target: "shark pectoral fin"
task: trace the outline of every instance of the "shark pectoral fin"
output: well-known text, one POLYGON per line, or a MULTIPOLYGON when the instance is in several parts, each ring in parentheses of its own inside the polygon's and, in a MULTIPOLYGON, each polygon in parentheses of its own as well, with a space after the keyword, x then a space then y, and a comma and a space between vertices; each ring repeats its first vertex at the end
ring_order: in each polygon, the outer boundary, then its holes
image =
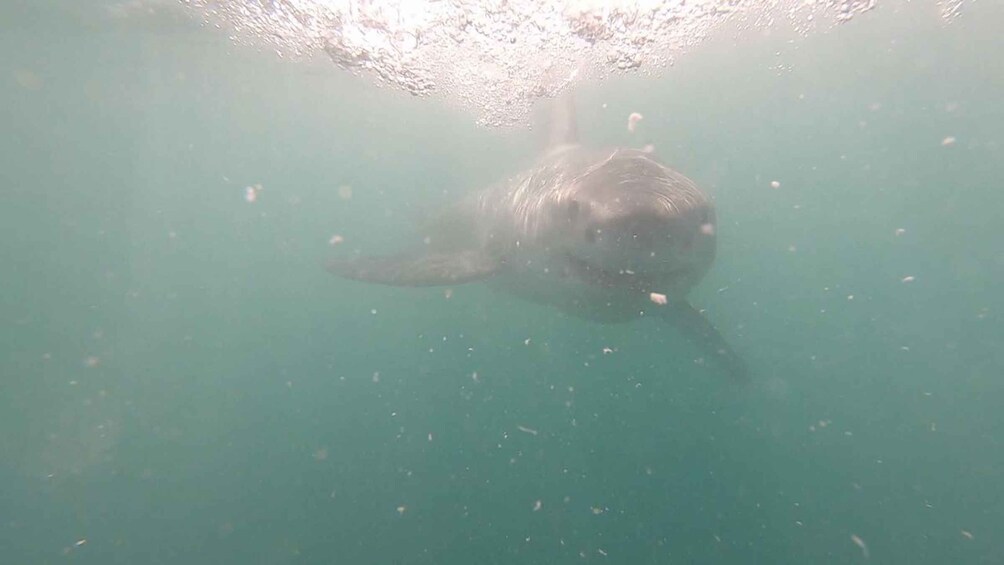
POLYGON ((481 280, 491 277, 499 270, 500 265, 498 261, 482 252, 469 250, 452 253, 403 254, 394 256, 370 257, 330 261, 327 266, 328 270, 336 275, 344 278, 367 282, 396 286, 414 287, 459 284, 481 280))
POLYGON ((663 310, 664 316, 678 327, 686 338, 692 341, 708 355, 716 360, 717 364, 727 371, 730 377, 741 382, 749 382, 749 375, 747 367, 744 361, 731 347, 707 318, 687 302, 682 301, 668 306, 663 310))

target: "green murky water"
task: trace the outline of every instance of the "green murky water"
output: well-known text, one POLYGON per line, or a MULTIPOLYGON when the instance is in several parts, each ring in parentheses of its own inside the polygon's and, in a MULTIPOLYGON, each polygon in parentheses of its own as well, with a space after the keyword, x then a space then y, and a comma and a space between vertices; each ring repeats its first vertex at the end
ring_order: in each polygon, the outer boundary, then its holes
POLYGON ((659 78, 630 77, 584 87, 578 95, 583 136, 592 143, 654 144, 662 157, 715 194, 721 220, 718 264, 692 296, 749 362, 755 384, 740 388, 694 360, 698 352, 654 319, 621 326, 592 325, 473 286, 415 291, 369 286, 330 278, 321 266, 335 252, 390 249, 438 204, 527 164, 535 152, 535 133, 489 131, 439 102, 377 89, 322 62, 297 63, 231 44, 224 34, 170 18, 104 21, 72 2, 10 2, 0 9, 0 274, 0 563, 860 563, 997 563, 1004 551, 1004 380, 1001 280, 1004 275, 1004 70, 1001 7, 975 2, 948 25, 928 3, 889 3, 830 32, 799 40, 782 31, 709 41, 659 78), (644 114, 637 134, 626 132, 626 116, 644 114), (246 186, 258 185, 256 202, 246 202, 246 186))

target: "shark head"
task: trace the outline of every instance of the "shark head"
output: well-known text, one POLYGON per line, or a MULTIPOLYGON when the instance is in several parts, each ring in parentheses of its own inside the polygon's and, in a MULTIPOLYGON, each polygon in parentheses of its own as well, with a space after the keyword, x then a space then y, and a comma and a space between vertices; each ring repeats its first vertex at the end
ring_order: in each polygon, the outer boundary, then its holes
POLYGON ((620 149, 595 164, 571 182, 553 206, 554 224, 561 232, 562 251, 573 264, 597 274, 607 275, 607 281, 626 276, 653 281, 687 281, 687 288, 705 275, 714 258, 716 245, 714 208, 712 204, 689 179, 661 165, 648 154, 640 151, 620 149))

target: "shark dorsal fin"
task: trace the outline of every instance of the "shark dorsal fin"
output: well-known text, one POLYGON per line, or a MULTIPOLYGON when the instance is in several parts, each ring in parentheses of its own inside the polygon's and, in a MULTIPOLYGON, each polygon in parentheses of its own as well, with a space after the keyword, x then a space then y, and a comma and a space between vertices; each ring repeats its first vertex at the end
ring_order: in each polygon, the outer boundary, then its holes
POLYGON ((578 129, 573 95, 567 91, 558 96, 553 102, 549 119, 548 148, 552 150, 562 146, 578 144, 578 129))

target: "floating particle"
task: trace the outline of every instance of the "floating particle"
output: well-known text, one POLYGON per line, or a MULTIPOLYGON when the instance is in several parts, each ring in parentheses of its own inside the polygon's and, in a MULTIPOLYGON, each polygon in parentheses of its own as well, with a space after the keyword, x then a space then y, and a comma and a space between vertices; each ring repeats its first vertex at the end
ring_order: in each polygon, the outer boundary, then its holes
POLYGON ((100 363, 100 358, 96 356, 89 356, 85 358, 84 363, 85 367, 92 368, 97 367, 100 363))
POLYGON ((702 234, 710 236, 715 234, 715 228, 714 224, 710 223, 705 223, 700 226, 700 230, 702 234))
POLYGON ((854 534, 851 534, 850 538, 852 542, 860 548, 862 552, 864 558, 869 558, 869 551, 867 545, 862 538, 854 534))
POLYGON ((480 382, 478 371, 477 373, 476 371, 472 373, 471 377, 474 382, 480 382))
POLYGON ((614 350, 608 347, 603 347, 602 349, 602 353, 605 355, 612 353, 614 350))
POLYGON ((329 240, 329 245, 336 245, 340 244, 344 242, 344 237, 338 234, 334 234, 329 240))
POLYGON ((848 301, 853 301, 854 299, 854 295, 848 295, 847 298, 848 301))
POLYGON ((776 189, 780 188, 780 182, 776 180, 774 180, 770 182, 770 184, 771 188, 776 189))
POLYGON ((794 245, 789 245, 788 250, 790 253, 794 253, 797 251, 797 247, 794 245))
POLYGON ((910 283, 915 281, 915 277, 913 276, 907 276, 901 279, 902 284, 903 283, 910 283))
POLYGON ((433 434, 430 432, 427 437, 429 442, 432 442, 433 440, 433 434))
POLYGON ((218 529, 220 536, 226 536, 231 534, 235 531, 235 526, 230 522, 227 522, 220 524, 218 529))
POLYGON ((895 231, 895 235, 897 236, 901 236, 905 234, 906 232, 907 231, 903 228, 897 228, 895 231))
POLYGON ((453 289, 449 288, 448 288, 444 290, 444 295, 445 299, 449 299, 452 297, 453 293, 453 289))
POLYGON ((666 305, 668 302, 667 296, 664 294, 652 292, 649 297, 652 302, 658 305, 666 305))
POLYGON ((604 509, 600 507, 591 507, 591 510, 592 514, 597 515, 604 513, 604 509))
POLYGON ((338 189, 338 195, 340 199, 346 200, 350 200, 353 195, 353 190, 351 186, 347 185, 341 185, 338 189))
POLYGON ((398 515, 403 515, 406 511, 407 510, 407 506, 403 505, 399 505, 396 510, 400 514, 398 515))
POLYGON ((524 345, 528 347, 532 339, 528 338, 524 340, 524 345))
POLYGON ((643 117, 640 113, 634 112, 629 115, 628 120, 628 126, 627 124, 628 131, 633 132, 636 130, 637 123, 643 119, 643 117))
POLYGON ((44 82, 36 73, 28 70, 16 70, 14 73, 15 82, 22 88, 29 90, 39 90, 43 86, 44 82))
POLYGON ((87 543, 87 539, 81 539, 77 541, 76 541, 74 545, 75 547, 79 547, 84 545, 87 543))
POLYGON ((245 200, 249 203, 253 203, 257 201, 258 195, 258 189, 254 186, 247 186, 245 189, 245 200))
POLYGON ((868 107, 870 111, 877 111, 881 108, 881 104, 878 102, 873 102, 868 107))
POLYGON ((380 375, 379 371, 375 371, 372 375, 371 379, 373 383, 379 383, 380 381, 380 375))
POLYGON ((538 435, 538 431, 537 430, 520 425, 517 425, 517 429, 522 432, 527 433, 534 436, 538 435))
POLYGON ((540 510, 542 506, 542 501, 538 499, 539 500, 536 500, 533 507, 533 511, 535 512, 540 510))
POLYGON ((325 461, 328 457, 328 451, 326 447, 322 447, 315 450, 312 455, 313 458, 318 461, 325 461))
POLYGON ((941 143, 942 146, 945 147, 953 145, 956 143, 956 138, 952 136, 948 136, 943 139, 941 143))
POLYGON ((968 531, 964 530, 961 530, 960 532, 962 536, 969 540, 973 540, 974 539, 974 535, 968 531))
POLYGON ((596 552, 603 556, 607 556, 608 555, 607 552, 600 548, 598 548, 596 552))

